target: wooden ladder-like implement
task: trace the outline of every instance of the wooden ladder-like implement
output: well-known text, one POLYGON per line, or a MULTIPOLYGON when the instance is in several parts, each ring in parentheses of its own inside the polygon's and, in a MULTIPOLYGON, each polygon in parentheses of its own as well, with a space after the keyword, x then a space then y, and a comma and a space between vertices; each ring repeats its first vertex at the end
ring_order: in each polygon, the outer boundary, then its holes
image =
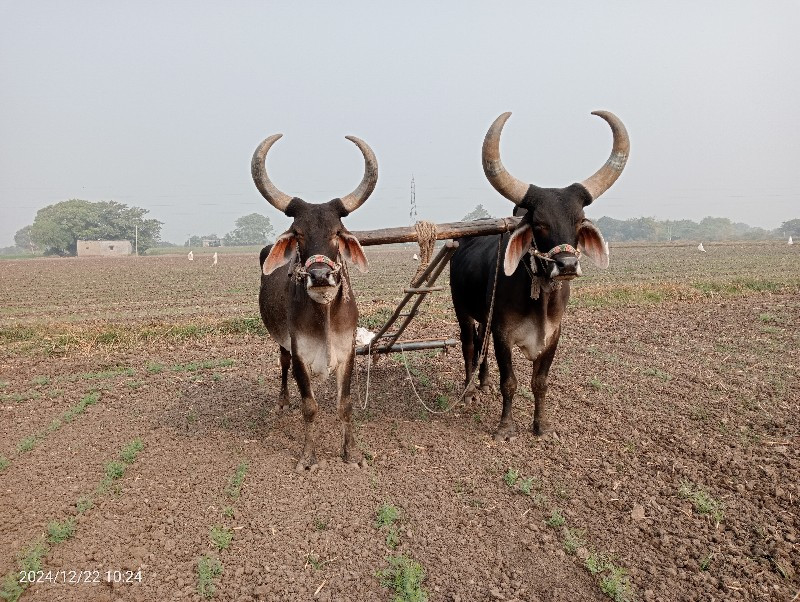
MULTIPOLYGON (((441 286, 434 286, 437 279, 448 263, 458 247, 458 241, 448 240, 431 261, 425 271, 412 281, 411 286, 404 289, 405 296, 393 314, 372 340, 371 344, 358 346, 355 354, 364 355, 371 353, 386 353, 448 347, 457 345, 459 341, 455 339, 423 339, 404 341, 397 341, 417 313, 418 308, 429 293, 442 290, 441 286), (408 304, 412 304, 408 311, 404 311, 408 304)), ((512 217, 464 222, 454 222, 436 225, 436 240, 442 240, 456 238, 499 234, 512 231, 520 221, 520 217, 512 217)), ((377 230, 353 232, 362 246, 367 246, 418 241, 418 235, 414 227, 398 227, 377 230)))
POLYGON ((377 332, 370 345, 362 345, 356 348, 356 354, 363 355, 370 353, 386 353, 448 347, 458 345, 458 339, 420 339, 398 342, 399 338, 416 315, 418 308, 425 299, 429 293, 443 290, 442 286, 434 286, 437 279, 449 262, 451 257, 458 247, 458 241, 447 241, 436 256, 432 259, 425 271, 412 281, 411 286, 404 289, 405 295, 395 311, 382 328, 377 332), (404 311, 409 304, 411 309, 404 311))

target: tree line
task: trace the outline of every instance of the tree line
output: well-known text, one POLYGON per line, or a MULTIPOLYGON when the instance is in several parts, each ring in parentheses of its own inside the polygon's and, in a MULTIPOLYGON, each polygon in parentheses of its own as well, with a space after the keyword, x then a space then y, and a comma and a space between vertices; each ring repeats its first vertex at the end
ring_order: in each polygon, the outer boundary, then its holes
MULTIPOLYGON (((162 221, 146 217, 149 210, 112 201, 91 202, 79 199, 72 199, 44 207, 38 211, 33 223, 16 232, 14 246, 0 249, 0 254, 18 254, 23 253, 67 256, 76 254, 78 240, 129 240, 133 245, 138 237, 138 248, 141 253, 154 246, 175 246, 161 239, 162 221)), ((596 223, 608 241, 641 241, 645 242, 747 240, 785 239, 790 236, 800 239, 800 219, 793 219, 782 223, 780 227, 770 230, 733 222, 726 218, 707 217, 698 222, 687 220, 659 220, 649 217, 618 220, 604 215, 596 223)), ((187 247, 201 246, 204 239, 219 239, 224 246, 264 245, 271 241, 274 234, 269 218, 256 212, 236 219, 234 229, 220 238, 217 234, 193 235, 183 244, 187 247)), ((492 217, 480 203, 461 219, 467 221, 492 217)))
MULTIPOLYGON (((66 256, 77 255, 77 240, 127 240, 136 245, 140 253, 157 246, 171 246, 161 239, 162 221, 146 217, 149 210, 112 201, 91 202, 79 199, 71 199, 44 207, 37 212, 33 223, 18 230, 14 237, 15 246, 0 249, 0 254, 37 254, 66 256)), ((237 219, 235 229, 221 237, 225 246, 267 244, 273 235, 273 229, 268 217, 255 213, 237 219)), ((186 246, 201 246, 203 238, 218 238, 213 234, 206 236, 193 236, 187 241, 186 246)))
POLYGON ((800 219, 795 219, 784 222, 779 228, 769 230, 740 223, 732 222, 729 218, 705 217, 699 222, 688 220, 659 220, 649 217, 620 220, 604 216, 595 221, 607 241, 637 241, 652 242, 693 241, 754 240, 783 239, 800 235, 800 219))

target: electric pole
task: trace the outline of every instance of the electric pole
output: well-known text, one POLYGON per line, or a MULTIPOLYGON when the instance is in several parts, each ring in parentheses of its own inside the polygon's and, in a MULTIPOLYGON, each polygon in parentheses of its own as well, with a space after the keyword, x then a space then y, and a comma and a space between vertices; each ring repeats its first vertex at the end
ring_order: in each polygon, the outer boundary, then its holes
POLYGON ((415 181, 412 173, 410 193, 410 221, 412 225, 417 222, 417 208, 415 198, 415 181))

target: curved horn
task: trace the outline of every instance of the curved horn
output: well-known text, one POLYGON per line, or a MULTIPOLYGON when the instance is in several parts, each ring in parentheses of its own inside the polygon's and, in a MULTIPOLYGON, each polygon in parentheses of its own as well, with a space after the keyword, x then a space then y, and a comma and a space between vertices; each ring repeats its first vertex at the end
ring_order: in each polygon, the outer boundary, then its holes
POLYGON ((519 205, 526 195, 529 188, 529 185, 515 178, 505 170, 500 158, 499 143, 501 133, 505 123, 512 113, 506 112, 499 116, 490 127, 485 137, 482 149, 482 162, 485 175, 492 186, 504 197, 519 205))
POLYGON ((266 156, 274 142, 281 138, 283 134, 275 134, 265 139, 257 148, 251 160, 251 174, 254 182, 259 191, 266 200, 274 207, 284 213, 288 205, 292 198, 275 187, 269 178, 266 171, 265 162, 266 156))
POLYGON ((354 136, 346 136, 346 138, 356 144, 361 151, 365 162, 365 170, 362 180, 356 189, 351 193, 341 198, 341 201, 348 213, 352 212, 362 205, 369 197, 373 191, 376 185, 378 177, 378 165, 376 157, 370 146, 362 140, 354 136))
POLYGON ((619 118, 609 111, 594 111, 591 115, 597 115, 606 121, 611 126, 613 137, 613 145, 611 153, 607 161, 597 172, 587 179, 581 182, 594 200, 604 193, 617 180, 625 166, 629 155, 630 141, 626 128, 619 118))

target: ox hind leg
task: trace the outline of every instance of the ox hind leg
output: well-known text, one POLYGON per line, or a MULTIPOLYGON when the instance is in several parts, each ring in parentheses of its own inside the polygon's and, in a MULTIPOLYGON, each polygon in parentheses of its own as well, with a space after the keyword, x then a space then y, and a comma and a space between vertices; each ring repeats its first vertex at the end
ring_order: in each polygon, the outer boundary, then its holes
POLYGON ((290 351, 280 346, 281 383, 281 388, 279 396, 277 400, 277 409, 280 411, 289 410, 288 374, 291 363, 292 356, 290 351))
POLYGON ((512 414, 512 402, 517 389, 517 379, 514 373, 512 362, 512 349, 510 344, 495 332, 493 339, 496 358, 500 375, 500 389, 502 394, 503 406, 500 422, 494 438, 497 441, 511 441, 516 435, 516 426, 512 414))
POLYGON ((477 401, 478 394, 477 390, 472 382, 477 360, 475 354, 476 340, 477 336, 475 330, 475 321, 467 315, 459 313, 457 309, 457 317, 460 328, 460 338, 465 368, 465 379, 464 383, 465 391, 463 396, 466 403, 477 401))
POLYGON ((304 448, 301 457, 296 466, 298 473, 306 470, 313 471, 318 468, 316 456, 316 436, 315 419, 318 412, 318 406, 312 390, 310 374, 306 366, 298 357, 296 353, 293 353, 292 372, 301 394, 301 407, 304 423, 304 448))
POLYGON ((533 393, 535 401, 534 415, 530 430, 536 435, 541 435, 546 434, 549 428, 549 421, 546 410, 545 400, 548 387, 548 379, 549 371, 557 349, 558 339, 556 338, 552 345, 547 349, 543 353, 533 364, 533 368, 531 380, 531 389, 533 393))
POLYGON ((358 449, 353 435, 352 420, 351 379, 355 356, 355 352, 352 348, 347 360, 339 363, 336 370, 337 390, 337 413, 341 425, 343 441, 342 457, 345 462, 351 464, 358 464, 364 457, 358 449))

